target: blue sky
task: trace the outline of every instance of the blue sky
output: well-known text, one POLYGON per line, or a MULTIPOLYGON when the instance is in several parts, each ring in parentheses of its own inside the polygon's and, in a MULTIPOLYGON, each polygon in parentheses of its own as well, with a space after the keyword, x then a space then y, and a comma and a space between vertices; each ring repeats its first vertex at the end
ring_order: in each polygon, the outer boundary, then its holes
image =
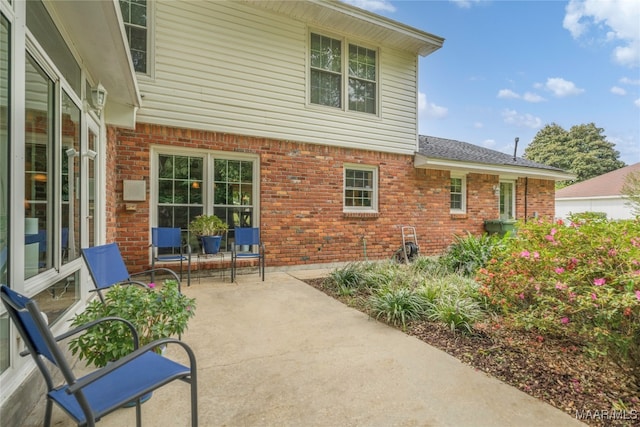
POLYGON ((421 134, 455 139, 513 154, 515 137, 519 137, 518 150, 519 157, 541 128, 554 122, 568 131, 574 125, 594 123, 620 153, 620 159, 628 164, 640 162, 640 0, 501 1, 481 0, 430 0, 412 1, 374 0, 347 0, 348 3, 444 38, 444 47, 420 61, 419 94, 419 130, 421 134))

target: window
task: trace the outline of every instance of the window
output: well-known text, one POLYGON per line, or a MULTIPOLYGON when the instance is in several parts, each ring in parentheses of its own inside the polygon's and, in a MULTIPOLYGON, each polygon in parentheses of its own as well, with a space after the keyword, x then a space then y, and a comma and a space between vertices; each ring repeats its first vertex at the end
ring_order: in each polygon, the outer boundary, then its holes
POLYGON ((499 209, 500 215, 500 219, 504 220, 513 219, 515 218, 515 183, 508 181, 501 181, 500 184, 499 209))
MULTIPOLYGON (((257 183, 254 177, 258 176, 257 168, 258 162, 253 156, 246 156, 252 158, 228 158, 222 153, 209 153, 195 152, 191 155, 163 153, 157 153, 157 226, 181 228, 187 236, 189 222, 199 214, 215 214, 227 223, 230 231, 226 241, 222 241, 222 248, 229 248, 228 243, 233 236, 233 228, 237 226, 251 227, 257 223, 255 216, 258 192, 257 183)), ((197 248, 199 244, 194 236, 190 236, 192 247, 197 248)))
POLYGON ((148 26, 147 5, 146 0, 120 0, 120 6, 131 55, 135 71, 143 73, 148 73, 148 26))
POLYGON ((466 210, 466 179, 463 177, 451 177, 450 182, 450 209, 452 213, 464 213, 466 210))
POLYGON ((344 170, 344 211, 369 212, 377 212, 377 169, 373 167, 366 167, 358 165, 359 166, 346 166, 344 170))
POLYGON ((358 111, 367 113, 376 114, 376 51, 350 44, 349 47, 349 109, 353 111, 358 111))
MULTIPOLYGON (((0 14, 0 283, 8 284, 9 240, 9 162, 10 154, 9 145, 10 141, 9 128, 10 94, 11 96, 10 77, 11 63, 10 44, 11 25, 4 15, 0 14)), ((0 316, 0 374, 8 368, 10 363, 9 346, 9 320, 6 313, 0 316)))
POLYGON ((52 267, 52 251, 54 200, 53 181, 53 160, 54 134, 53 130, 54 116, 54 83, 30 55, 27 55, 26 65, 25 130, 25 239, 24 270, 25 278, 32 277, 40 272, 52 267))
POLYGON ((377 51, 353 44, 348 43, 348 52, 343 51, 342 47, 345 43, 341 40, 317 34, 311 32, 310 51, 310 93, 309 100, 311 104, 323 105, 342 109, 345 104, 344 93, 348 96, 346 104, 349 111, 354 111, 377 114, 377 51), (343 76, 347 76, 346 83, 343 76), (342 57, 348 53, 347 58, 342 57))

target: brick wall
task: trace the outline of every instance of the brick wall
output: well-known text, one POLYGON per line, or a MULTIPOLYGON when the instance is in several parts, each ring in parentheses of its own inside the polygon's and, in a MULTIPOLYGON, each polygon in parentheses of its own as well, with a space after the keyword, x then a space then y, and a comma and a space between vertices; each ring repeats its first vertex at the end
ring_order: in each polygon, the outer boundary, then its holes
MULTIPOLYGON (((449 171, 414 169, 412 156, 315 145, 302 143, 175 128, 138 123, 136 130, 110 129, 108 158, 112 166, 108 174, 108 237, 114 237, 133 271, 147 268, 149 263, 149 195, 146 202, 137 202, 135 211, 128 211, 122 197, 122 181, 126 179, 146 180, 149 194, 150 164, 150 144, 163 144, 193 148, 253 153, 260 155, 260 225, 267 248, 267 266, 284 266, 338 262, 389 258, 401 244, 401 225, 415 225, 422 254, 439 254, 450 244, 454 235, 483 232, 483 220, 498 218, 498 199, 492 188, 500 181, 497 175, 468 174, 467 179, 467 214, 451 215, 449 208, 449 171), (379 168, 379 214, 344 214, 342 208, 343 167, 345 163, 375 165, 379 168)), ((524 218, 525 182, 527 186, 527 214, 553 215, 554 195, 552 181, 520 179, 517 184, 517 215, 524 218)))

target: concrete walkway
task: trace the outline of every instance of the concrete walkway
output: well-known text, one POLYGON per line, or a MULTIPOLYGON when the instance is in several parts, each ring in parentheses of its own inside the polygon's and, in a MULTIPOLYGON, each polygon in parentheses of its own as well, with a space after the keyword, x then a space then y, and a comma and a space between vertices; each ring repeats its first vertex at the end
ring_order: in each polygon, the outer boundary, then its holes
MULTIPOLYGON (((195 350, 198 360, 200 426, 474 426, 584 426, 570 416, 464 364, 447 354, 349 308, 299 280, 322 276, 321 271, 268 272, 266 282, 260 282, 257 275, 238 276, 238 284, 223 283, 218 279, 208 279, 184 289, 185 293, 197 299, 196 315, 183 339, 195 350)), ((155 392, 151 400, 143 405, 143 424, 147 426, 189 426, 189 389, 187 384, 175 382, 155 392)), ((135 409, 121 409, 106 417, 99 425, 118 427, 135 425, 135 409)), ((54 426, 74 426, 59 409, 54 408, 54 426)), ((30 416, 30 425, 41 425, 44 407, 41 403, 30 416)), ((178 348, 168 350, 168 357, 183 359, 178 348)))

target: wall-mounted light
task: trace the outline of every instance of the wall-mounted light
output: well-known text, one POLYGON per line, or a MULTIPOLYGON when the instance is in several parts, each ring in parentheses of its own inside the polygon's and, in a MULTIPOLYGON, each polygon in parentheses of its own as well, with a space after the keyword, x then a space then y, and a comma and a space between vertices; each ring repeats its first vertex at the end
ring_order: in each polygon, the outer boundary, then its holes
POLYGON ((493 185, 493 191, 496 196, 499 196, 500 194, 500 186, 498 185, 493 185))
POLYGON ((70 148, 66 150, 66 153, 67 157, 75 157, 79 156, 79 154, 74 148, 70 148))
POLYGON ((97 157, 97 152, 93 150, 89 149, 84 153, 84 157, 85 156, 93 160, 97 157))
POLYGON ((89 100, 92 107, 99 113, 101 112, 104 107, 106 103, 107 96, 107 92, 100 82, 98 85, 91 89, 90 98, 89 100))

